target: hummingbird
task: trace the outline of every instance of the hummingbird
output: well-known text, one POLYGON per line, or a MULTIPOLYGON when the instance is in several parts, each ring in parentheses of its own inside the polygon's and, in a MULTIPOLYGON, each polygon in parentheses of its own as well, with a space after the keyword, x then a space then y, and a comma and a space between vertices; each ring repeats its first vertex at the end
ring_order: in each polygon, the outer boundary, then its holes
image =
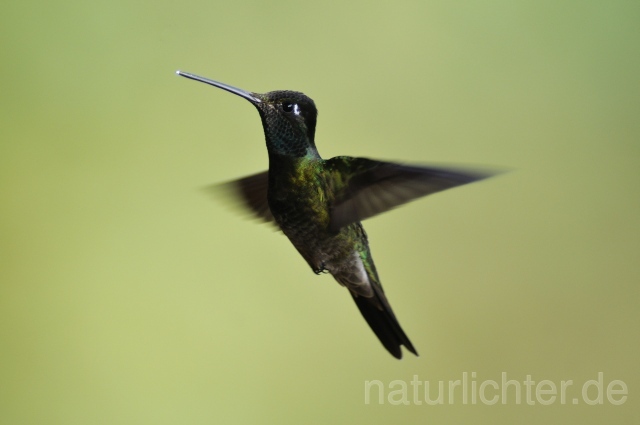
POLYGON ((177 75, 208 84, 241 97, 248 101, 258 110, 263 126, 269 161, 269 169, 225 184, 248 210, 262 220, 273 223, 283 232, 315 273, 329 272, 338 283, 348 290, 360 312, 386 350, 397 359, 402 359, 402 346, 417 356, 417 351, 400 325, 385 295, 371 252, 367 236, 361 221, 420 197, 487 178, 491 173, 456 169, 407 165, 359 157, 339 156, 325 160, 320 156, 315 143, 315 132, 318 113, 314 101, 301 92, 282 90, 268 92, 263 94, 251 92, 220 82, 177 70, 177 75))

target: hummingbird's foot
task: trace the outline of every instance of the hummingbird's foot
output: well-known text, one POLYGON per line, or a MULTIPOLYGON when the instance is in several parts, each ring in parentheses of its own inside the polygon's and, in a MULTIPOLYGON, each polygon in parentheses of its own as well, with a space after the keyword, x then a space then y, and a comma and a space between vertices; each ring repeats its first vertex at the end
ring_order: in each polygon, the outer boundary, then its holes
POLYGON ((326 273, 329 271, 325 268, 325 264, 326 263, 322 262, 319 268, 313 270, 315 274, 319 275, 320 274, 326 273))

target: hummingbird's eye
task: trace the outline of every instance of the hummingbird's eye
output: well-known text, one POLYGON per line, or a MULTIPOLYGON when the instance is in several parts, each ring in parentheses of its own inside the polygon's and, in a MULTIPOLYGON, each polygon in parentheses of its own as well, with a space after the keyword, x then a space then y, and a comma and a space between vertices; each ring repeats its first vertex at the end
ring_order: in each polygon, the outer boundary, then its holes
POLYGON ((292 103, 286 102, 282 104, 283 111, 286 112, 291 112, 294 110, 294 106, 297 106, 292 103))
POLYGON ((289 113, 293 112, 296 115, 300 115, 301 111, 298 104, 296 103, 284 102, 283 104, 282 102, 282 107, 283 111, 289 113))

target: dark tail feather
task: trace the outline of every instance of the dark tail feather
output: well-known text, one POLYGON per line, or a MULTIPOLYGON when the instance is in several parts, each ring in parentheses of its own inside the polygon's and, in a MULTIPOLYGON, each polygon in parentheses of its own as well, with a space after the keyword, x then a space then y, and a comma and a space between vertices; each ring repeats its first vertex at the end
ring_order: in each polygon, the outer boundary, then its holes
POLYGON ((402 354, 401 345, 403 345, 411 352, 417 356, 417 352, 408 338, 402 329, 395 316, 383 293, 381 295, 377 289, 374 298, 368 298, 351 293, 355 302, 364 318, 385 348, 397 359, 402 359, 402 354))

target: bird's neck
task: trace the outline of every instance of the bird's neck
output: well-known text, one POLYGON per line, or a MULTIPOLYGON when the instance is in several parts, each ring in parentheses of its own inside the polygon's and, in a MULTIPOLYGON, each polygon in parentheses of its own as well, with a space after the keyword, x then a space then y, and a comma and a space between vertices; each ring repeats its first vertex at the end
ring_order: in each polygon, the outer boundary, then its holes
POLYGON ((269 166, 270 174, 297 174, 300 170, 315 166, 323 160, 315 149, 311 150, 305 156, 296 156, 281 154, 270 149, 269 152, 269 166))

